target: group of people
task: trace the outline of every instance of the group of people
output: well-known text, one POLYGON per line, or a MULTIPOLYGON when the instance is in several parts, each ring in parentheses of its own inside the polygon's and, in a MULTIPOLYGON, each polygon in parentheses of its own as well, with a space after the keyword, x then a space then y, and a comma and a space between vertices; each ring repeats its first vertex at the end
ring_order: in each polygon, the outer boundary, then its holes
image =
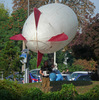
MULTIPOLYGON (((55 70, 55 67, 53 63, 51 66, 49 66, 48 61, 45 61, 43 66, 41 68, 39 73, 41 74, 42 78, 42 90, 45 91, 46 89, 46 92, 49 91, 50 87, 50 81, 58 81, 63 80, 63 76, 62 76, 60 72, 60 74, 56 72, 58 71, 55 70), (56 74, 57 74, 57 75, 56 76, 56 74)), ((66 73, 69 73, 69 70, 67 69, 66 73)), ((64 72, 65 74, 65 71, 64 72)))
POLYGON ((40 72, 40 73, 42 77, 42 90, 45 91, 43 90, 49 91, 50 87, 50 81, 59 81, 63 80, 63 75, 62 77, 61 72, 60 74, 53 63, 50 67, 47 60, 46 62, 45 60, 44 64, 45 65, 41 67, 40 72))

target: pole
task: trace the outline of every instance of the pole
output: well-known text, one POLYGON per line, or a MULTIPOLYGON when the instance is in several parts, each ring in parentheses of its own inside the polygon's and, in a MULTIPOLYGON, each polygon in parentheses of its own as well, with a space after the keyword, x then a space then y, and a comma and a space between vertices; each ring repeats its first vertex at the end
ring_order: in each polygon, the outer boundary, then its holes
MULTIPOLYGON (((54 64, 56 69, 59 69, 57 68, 56 57, 56 52, 54 52, 54 64)), ((55 3, 59 3, 59 0, 55 0, 55 3)))
MULTIPOLYGON (((29 70, 28 65, 25 70, 25 83, 29 83, 29 70)), ((28 1, 28 18, 29 16, 29 0, 28 1)), ((28 50, 27 55, 28 56, 29 52, 28 50)), ((26 58, 28 59, 30 58, 26 58)), ((29 60, 27 60, 27 61, 28 61, 29 60)))
MULTIPOLYGON (((29 77, 28 79, 29 75, 29 68, 26 68, 26 64, 25 62, 22 66, 22 73, 24 71, 25 72, 24 79, 24 83, 29 83, 29 77)), ((23 41, 23 43, 22 50, 26 49, 25 45, 25 41, 23 41)), ((29 16, 29 0, 28 1, 28 18, 29 16)))

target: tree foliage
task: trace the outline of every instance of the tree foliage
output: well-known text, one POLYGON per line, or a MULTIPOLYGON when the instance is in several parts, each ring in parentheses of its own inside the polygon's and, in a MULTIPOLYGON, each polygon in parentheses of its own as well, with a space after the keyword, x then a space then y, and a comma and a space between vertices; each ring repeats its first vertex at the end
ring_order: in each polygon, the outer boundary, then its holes
POLYGON ((9 14, 8 10, 4 8, 4 4, 1 4, 0 2, 0 21, 4 21, 8 19, 9 15, 9 14))
MULTIPOLYGON (((94 5, 90 0, 61 0, 61 3, 65 4, 74 10, 74 11, 77 15, 79 23, 79 25, 80 27, 84 25, 85 22, 88 22, 88 17, 92 15, 93 15, 95 6, 94 5)), ((38 8, 39 7, 43 5, 45 5, 49 3, 55 3, 55 0, 29 0, 29 5, 30 13, 33 12, 33 8, 36 7, 38 8)), ((28 9, 28 0, 13 0, 13 5, 14 3, 13 10, 21 9, 20 8, 28 9)))
MULTIPOLYGON (((7 14, 5 17, 5 19, 0 21, 0 25, 1 23, 0 28, 0 69, 4 69, 4 76, 8 75, 9 73, 10 72, 15 71, 19 71, 21 68, 20 57, 19 57, 21 53, 22 43, 21 41, 11 41, 9 38, 14 35, 17 34, 21 33, 22 31, 23 23, 24 23, 27 16, 25 13, 25 10, 21 9, 19 10, 18 10, 12 14, 12 15, 10 18, 7 14)), ((2 13, 1 17, 2 19, 3 15, 2 13)), ((5 9, 4 10, 5 12, 5 9)))
POLYGON ((81 60, 83 59, 79 59, 75 61, 74 64, 74 65, 78 65, 83 67, 83 70, 86 70, 91 71, 96 70, 97 62, 96 62, 92 59, 89 61, 85 60, 87 59, 81 60))
POLYGON ((20 71, 20 69, 22 65, 20 61, 20 56, 19 58, 20 52, 20 51, 18 47, 16 46, 15 48, 15 44, 13 42, 9 41, 4 43, 4 47, 0 52, 0 69, 4 69, 4 76, 6 76, 10 73, 12 72, 13 73, 15 71, 20 71))
POLYGON ((76 58, 79 59, 79 58, 81 59, 85 59, 89 60, 93 59, 99 62, 98 58, 99 60, 99 15, 98 13, 95 17, 91 18, 89 18, 89 23, 87 24, 85 24, 85 26, 82 31, 82 34, 78 33, 80 32, 77 33, 75 38, 69 46, 71 47, 76 58))

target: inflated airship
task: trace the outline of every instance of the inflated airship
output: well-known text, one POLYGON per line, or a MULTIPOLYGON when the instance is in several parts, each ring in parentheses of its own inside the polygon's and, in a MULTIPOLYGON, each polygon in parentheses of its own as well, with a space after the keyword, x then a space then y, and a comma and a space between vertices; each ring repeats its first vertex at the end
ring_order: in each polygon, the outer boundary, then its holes
POLYGON ((77 31, 78 22, 77 17, 73 10, 69 7, 63 4, 59 3, 51 3, 53 4, 49 4, 39 7, 41 8, 34 8, 34 9, 33 13, 29 16, 25 22, 23 27, 22 34, 19 34, 11 37, 10 39, 15 40, 21 40, 25 41, 27 48, 32 51, 38 53, 38 61, 37 65, 38 67, 40 63, 42 58, 42 55, 46 53, 51 53, 55 52, 59 50, 65 46, 69 43, 71 42, 75 35, 77 31))

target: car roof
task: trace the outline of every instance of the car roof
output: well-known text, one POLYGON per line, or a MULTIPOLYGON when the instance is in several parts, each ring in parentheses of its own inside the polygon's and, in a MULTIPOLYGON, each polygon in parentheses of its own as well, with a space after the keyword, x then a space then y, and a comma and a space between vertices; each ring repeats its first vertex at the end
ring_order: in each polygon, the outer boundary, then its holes
POLYGON ((83 76, 89 76, 89 74, 79 74, 78 77, 83 76))
POLYGON ((91 71, 74 71, 76 72, 72 72, 75 73, 91 73, 91 71))
POLYGON ((36 70, 40 70, 40 68, 36 68, 38 69, 34 69, 30 70, 30 72, 36 70))

